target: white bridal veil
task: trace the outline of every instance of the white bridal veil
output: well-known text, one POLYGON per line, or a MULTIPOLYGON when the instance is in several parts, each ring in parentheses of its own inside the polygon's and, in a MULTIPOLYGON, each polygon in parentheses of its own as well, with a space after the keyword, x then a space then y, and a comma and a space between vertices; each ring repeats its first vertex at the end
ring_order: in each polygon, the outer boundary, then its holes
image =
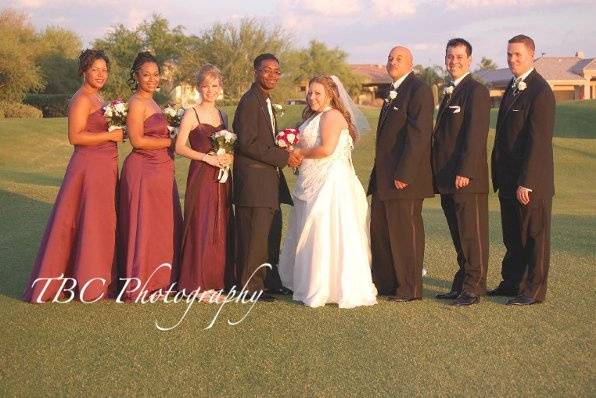
POLYGON ((337 86, 338 88, 339 97, 343 104, 349 112, 351 116, 354 126, 359 134, 363 134, 370 131, 370 126, 367 119, 361 110, 356 106, 347 92, 344 86, 338 77, 334 75, 331 75, 331 78, 337 86))

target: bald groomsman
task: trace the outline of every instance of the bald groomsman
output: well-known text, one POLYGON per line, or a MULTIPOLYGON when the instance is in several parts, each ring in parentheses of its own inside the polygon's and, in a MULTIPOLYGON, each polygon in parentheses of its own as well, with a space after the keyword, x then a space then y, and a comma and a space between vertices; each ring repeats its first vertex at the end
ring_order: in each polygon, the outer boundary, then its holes
POLYGON ((388 296, 395 301, 409 301, 422 299, 422 270, 424 254, 424 228, 421 214, 423 199, 433 196, 432 175, 430 161, 433 108, 432 90, 412 72, 413 58, 409 49, 398 45, 390 51, 387 61, 387 71, 393 81, 380 114, 377 130, 375 160, 367 193, 372 195, 371 222, 372 275, 379 294, 388 296))
POLYGON ((552 144, 555 110, 555 98, 549 85, 533 66, 535 43, 529 36, 519 35, 509 40, 507 50, 508 65, 514 76, 503 96, 498 115, 495 143, 492 155, 492 174, 494 190, 498 190, 501 213, 502 230, 506 253, 502 263, 502 280, 498 287, 487 294, 495 296, 515 296, 507 305, 529 305, 541 302, 545 299, 550 258, 550 233, 552 198, 554 194, 554 168, 552 144))
POLYGON ((486 282, 488 258, 488 172, 486 143, 489 128, 490 110, 490 96, 486 87, 473 79, 470 73, 472 58, 472 46, 464 39, 456 38, 448 41, 446 48, 445 65, 452 81, 445 87, 444 94, 439 110, 433 135, 432 164, 436 192, 441 194, 441 205, 447 221, 454 246, 456 251, 459 268, 455 275, 449 292, 437 295, 438 299, 453 299, 456 306, 464 306, 478 303, 480 295, 486 294, 486 282))

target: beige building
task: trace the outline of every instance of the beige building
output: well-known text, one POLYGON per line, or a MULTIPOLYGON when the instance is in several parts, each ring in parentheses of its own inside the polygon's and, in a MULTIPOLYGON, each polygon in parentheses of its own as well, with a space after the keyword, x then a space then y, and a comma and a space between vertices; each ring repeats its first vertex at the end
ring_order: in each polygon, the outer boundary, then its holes
MULTIPOLYGON (((585 58, 583 52, 577 52, 574 57, 561 57, 543 56, 535 60, 535 68, 547 81, 553 90, 557 102, 562 101, 592 99, 596 99, 596 58, 585 58)), ((480 71, 475 73, 475 77, 486 84, 490 91, 490 96, 496 99, 502 97, 503 94, 512 77, 512 75, 508 68, 500 68, 502 69, 480 71)))
POLYGON ((354 64, 350 66, 353 72, 363 77, 363 81, 361 93, 354 99, 356 103, 364 105, 381 105, 383 100, 382 96, 383 92, 387 91, 392 81, 386 70, 386 66, 378 64, 354 64))

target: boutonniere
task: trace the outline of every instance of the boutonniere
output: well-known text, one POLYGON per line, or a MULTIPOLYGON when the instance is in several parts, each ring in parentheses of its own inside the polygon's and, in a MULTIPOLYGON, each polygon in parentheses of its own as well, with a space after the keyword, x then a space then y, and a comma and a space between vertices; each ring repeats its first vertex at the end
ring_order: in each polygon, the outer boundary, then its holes
POLYGON ((517 85, 517 89, 518 91, 522 91, 526 89, 527 88, 527 84, 522 80, 523 81, 519 81, 517 85))
POLYGON ((393 100, 397 97, 397 91, 395 90, 391 90, 390 92, 389 90, 388 96, 389 97, 385 98, 385 102, 387 102, 387 103, 393 100))
POLYGON ((272 110, 275 116, 278 117, 283 117, 284 115, 284 109, 282 105, 280 104, 273 103, 272 106, 272 110))
POLYGON ((444 95, 448 95, 448 96, 452 95, 452 94, 454 90, 454 86, 453 85, 449 85, 445 87, 444 88, 444 95))
POLYGON ((523 91, 527 88, 527 83, 521 79, 519 80, 514 81, 513 85, 514 93, 517 93, 523 91))

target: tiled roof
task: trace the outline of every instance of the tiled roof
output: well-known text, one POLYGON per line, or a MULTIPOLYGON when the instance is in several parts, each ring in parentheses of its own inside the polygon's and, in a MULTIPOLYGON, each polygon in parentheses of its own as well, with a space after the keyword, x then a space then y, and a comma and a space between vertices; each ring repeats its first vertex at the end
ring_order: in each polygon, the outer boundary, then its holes
POLYGON ((535 60, 535 66, 538 72, 547 80, 574 80, 583 79, 582 70, 583 72, 583 67, 592 61, 592 59, 583 59, 575 57, 542 57, 535 60))
POLYGON ((391 83, 392 81, 386 70, 385 65, 369 64, 353 64, 349 66, 351 67, 352 71, 365 77, 365 83, 382 84, 391 83))
MULTIPOLYGON (((539 57, 534 63, 536 70, 547 80, 584 80, 583 71, 596 69, 596 59, 592 58, 585 59, 576 57, 539 57)), ((507 84, 512 77, 511 71, 507 68, 502 68, 494 70, 484 70, 473 73, 479 80, 483 81, 490 86, 502 86, 507 84)))
POLYGON ((592 59, 588 64, 584 66, 583 70, 596 70, 596 58, 594 59, 592 59))
POLYGON ((509 69, 510 68, 499 68, 501 69, 489 70, 483 70, 473 73, 474 77, 478 80, 485 83, 489 86, 502 86, 507 85, 513 76, 509 69))

